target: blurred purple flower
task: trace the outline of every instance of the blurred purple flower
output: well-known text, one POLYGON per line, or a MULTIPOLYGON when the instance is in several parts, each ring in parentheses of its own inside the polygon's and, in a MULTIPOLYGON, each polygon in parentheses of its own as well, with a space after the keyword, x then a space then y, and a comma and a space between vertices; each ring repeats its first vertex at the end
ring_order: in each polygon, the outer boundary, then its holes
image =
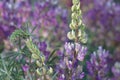
POLYGON ((24 1, 19 1, 21 2, 15 1, 15 2, 12 0, 7 0, 9 1, 5 0, 4 1, 0 1, 0 18, 1 16, 0 21, 0 27, 2 28, 5 33, 4 34, 5 34, 5 39, 6 38, 12 33, 14 29, 22 27, 20 26, 23 25, 24 22, 26 22, 30 14, 31 10, 29 9, 31 9, 30 5, 27 4, 30 2, 24 1), (5 32, 6 33, 7 33, 6 35, 5 32))
POLYGON ((108 68, 109 70, 108 65, 107 59, 109 55, 109 52, 103 49, 101 48, 103 47, 99 47, 97 51, 92 54, 91 53, 90 61, 87 61, 87 68, 90 75, 92 75, 91 78, 97 80, 95 79, 100 80, 104 80, 105 79, 107 74, 108 74, 108 68))
POLYGON ((91 32, 95 33, 94 38, 92 38, 92 43, 90 44, 101 45, 106 45, 108 47, 119 47, 120 45, 119 46, 120 38, 120 13, 119 15, 120 9, 120 3, 116 3, 115 0, 100 0, 102 1, 96 0, 81 0, 81 4, 83 12, 83 20, 87 27, 91 32))
POLYGON ((41 51, 45 51, 47 47, 47 45, 45 41, 44 42, 40 42, 38 45, 38 46, 40 50, 41 51))
POLYGON ((41 42, 39 42, 38 45, 39 50, 45 55, 46 59, 47 60, 50 54, 50 51, 47 50, 47 45, 45 41, 41 42))
MULTIPOLYGON (((20 28, 24 23, 29 22, 30 22, 32 26, 37 26, 37 30, 36 28, 35 33, 38 36, 46 38, 44 39, 49 38, 49 41, 53 47, 54 42, 53 44, 54 41, 58 42, 58 39, 60 43, 61 43, 67 39, 66 37, 63 37, 64 34, 65 36, 68 29, 68 10, 62 7, 61 6, 58 2, 57 0, 56 1, 50 0, 39 0, 35 1, 29 0, 15 0, 17 1, 11 0, 6 0, 4 1, 0 1, 0 29, 1 27, 3 31, 2 34, 4 34, 5 37, 1 37, 3 38, 7 38, 16 28, 20 28), (38 30, 41 29, 42 31, 41 35, 37 34, 41 31, 38 30), (64 31, 63 29, 64 27, 64 31)), ((29 28, 31 28, 30 26, 29 28)), ((57 43, 56 44, 57 46, 57 43)))

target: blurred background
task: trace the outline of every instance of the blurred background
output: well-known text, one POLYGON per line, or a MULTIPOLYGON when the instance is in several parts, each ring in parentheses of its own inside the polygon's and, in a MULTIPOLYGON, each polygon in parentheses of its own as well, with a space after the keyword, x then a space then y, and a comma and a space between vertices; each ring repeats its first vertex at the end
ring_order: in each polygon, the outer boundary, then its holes
MULTIPOLYGON (((16 29, 20 28, 24 28, 24 26, 27 22, 29 24, 29 28, 30 30, 36 27, 34 34, 42 41, 46 41, 51 48, 58 47, 65 43, 65 41, 68 41, 66 37, 66 35, 69 30, 69 25, 71 17, 70 16, 70 10, 71 4, 72 6, 71 0, 24 0, 0 0, 0 47, 0 52, 4 51, 5 50, 10 50, 12 49, 12 45, 9 39, 10 34, 16 29)), ((86 26, 86 30, 88 35, 88 45, 90 49, 90 51, 94 50, 97 46, 101 45, 107 49, 109 49, 110 53, 114 56, 113 58, 120 61, 120 0, 100 0, 102 1, 96 0, 80 0, 81 2, 81 7, 82 11, 83 21, 86 26)))

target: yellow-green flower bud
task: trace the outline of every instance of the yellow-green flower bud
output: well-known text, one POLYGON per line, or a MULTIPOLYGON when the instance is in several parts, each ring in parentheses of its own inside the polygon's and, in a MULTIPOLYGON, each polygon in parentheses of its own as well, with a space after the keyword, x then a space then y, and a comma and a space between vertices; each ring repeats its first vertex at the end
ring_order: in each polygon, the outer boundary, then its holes
POLYGON ((42 56, 41 59, 41 60, 43 64, 45 60, 45 56, 42 56))
POLYGON ((76 29, 76 24, 75 20, 72 20, 72 21, 69 26, 71 30, 72 28, 72 30, 76 29))
POLYGON ((87 37, 82 39, 81 40, 82 43, 86 43, 87 41, 87 37))
POLYGON ((70 26, 69 24, 70 29, 74 30, 75 29, 74 25, 70 23, 70 26))
POLYGON ((79 37, 79 41, 83 42, 81 43, 86 43, 87 41, 87 34, 84 32, 81 33, 83 34, 79 37))
POLYGON ((74 20, 78 20, 79 16, 77 13, 73 12, 71 16, 72 19, 74 20))
POLYGON ((75 26, 76 28, 77 21, 73 19, 72 18, 71 24, 75 26))
POLYGON ((48 74, 52 74, 53 73, 53 69, 50 67, 48 71, 48 74))
POLYGON ((41 76, 42 74, 39 68, 36 70, 37 74, 41 76))
POLYGON ((79 26, 83 25, 82 24, 82 20, 80 19, 78 23, 79 26))
POLYGON ((70 32, 68 32, 67 37, 71 40, 75 39, 75 32, 73 30, 70 32))
POLYGON ((80 2, 79 2, 76 7, 76 9, 80 11, 80 2))
POLYGON ((73 5, 71 8, 72 13, 73 12, 77 11, 77 5, 73 5))
POLYGON ((40 58, 38 55, 34 54, 32 54, 32 58, 36 59, 36 60, 40 58))
POLYGON ((76 18, 76 13, 75 12, 71 14, 71 15, 72 20, 75 16, 76 18))
POLYGON ((79 16, 83 15, 82 14, 81 10, 79 10, 78 13, 79 16))
POLYGON ((42 66, 42 62, 41 64, 37 59, 36 63, 38 67, 41 67, 42 66))

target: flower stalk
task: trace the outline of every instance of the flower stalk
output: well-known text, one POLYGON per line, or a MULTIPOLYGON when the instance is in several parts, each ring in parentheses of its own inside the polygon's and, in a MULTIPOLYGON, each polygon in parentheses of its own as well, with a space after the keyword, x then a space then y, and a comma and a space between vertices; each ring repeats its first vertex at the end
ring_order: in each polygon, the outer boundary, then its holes
POLYGON ((82 23, 82 19, 80 7, 80 3, 79 0, 72 0, 73 6, 71 8, 72 13, 71 16, 71 22, 69 26, 71 30, 67 35, 68 39, 75 41, 71 43, 67 43, 66 41, 64 48, 65 48, 65 52, 63 60, 64 60, 64 62, 60 64, 66 66, 66 67, 61 66, 62 69, 65 69, 65 73, 64 71, 62 72, 61 73, 62 76, 59 76, 59 79, 61 80, 61 78, 63 78, 62 80, 72 80, 70 79, 74 80, 79 79, 79 80, 83 78, 84 76, 84 72, 82 72, 82 65, 77 64, 80 62, 78 61, 83 61, 87 51, 87 48, 86 47, 81 45, 80 43, 86 43, 87 41, 87 36, 84 30, 84 24, 82 23))

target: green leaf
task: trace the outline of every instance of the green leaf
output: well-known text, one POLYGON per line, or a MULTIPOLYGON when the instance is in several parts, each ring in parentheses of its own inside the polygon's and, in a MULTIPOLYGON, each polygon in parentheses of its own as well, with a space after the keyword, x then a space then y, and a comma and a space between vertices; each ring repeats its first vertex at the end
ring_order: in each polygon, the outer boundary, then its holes
POLYGON ((48 59, 48 62, 50 60, 58 49, 56 49, 52 51, 48 59))

